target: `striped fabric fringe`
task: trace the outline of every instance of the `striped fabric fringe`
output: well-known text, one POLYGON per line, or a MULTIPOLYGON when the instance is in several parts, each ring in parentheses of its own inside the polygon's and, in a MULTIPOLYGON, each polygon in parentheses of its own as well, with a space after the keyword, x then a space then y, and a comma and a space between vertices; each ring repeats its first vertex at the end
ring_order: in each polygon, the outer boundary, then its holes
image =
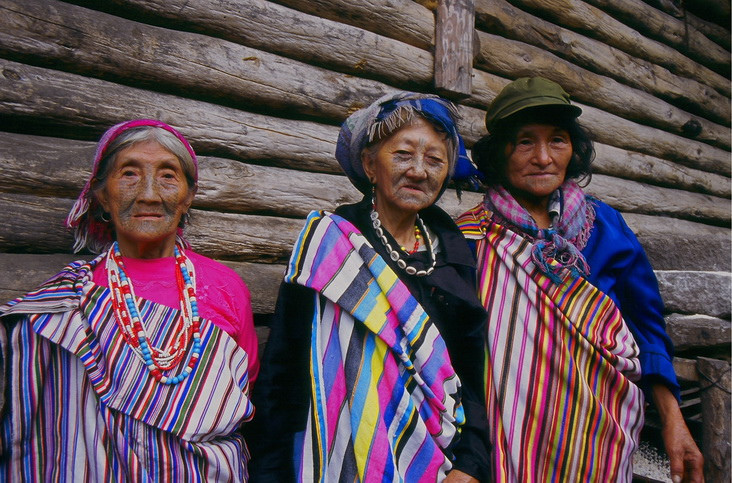
MULTIPOLYGON (((92 266, 99 258, 90 264, 75 262, 41 288, 0 308, 3 351, 14 383, 0 428, 0 481, 246 481, 248 453, 244 440, 236 431, 241 422, 251 419, 253 411, 248 395, 247 355, 230 336, 206 319, 201 321, 203 353, 191 376, 183 383, 173 386, 158 384, 123 340, 115 322, 109 289, 91 283, 92 266)), ((156 345, 163 345, 172 337, 178 310, 140 299, 141 315, 151 334, 157 334, 156 345)))
POLYGON ((558 285, 540 272, 531 260, 531 244, 519 235, 492 221, 482 207, 478 206, 460 218, 458 224, 467 238, 477 240, 479 297, 488 311, 486 373, 488 418, 494 452, 493 465, 495 480, 507 482, 630 482, 632 478, 632 459, 643 423, 643 394, 633 382, 641 378, 637 346, 619 311, 611 299, 581 277, 572 277, 566 269, 558 285))
POLYGON ((309 420, 301 441, 302 451, 295 461, 299 481, 441 481, 452 466, 448 449, 458 432, 458 426, 464 423, 464 412, 459 402, 460 383, 451 365, 444 341, 431 320, 392 270, 351 223, 336 215, 313 211, 296 243, 285 277, 287 282, 311 288, 317 291, 311 343, 311 407, 309 420))

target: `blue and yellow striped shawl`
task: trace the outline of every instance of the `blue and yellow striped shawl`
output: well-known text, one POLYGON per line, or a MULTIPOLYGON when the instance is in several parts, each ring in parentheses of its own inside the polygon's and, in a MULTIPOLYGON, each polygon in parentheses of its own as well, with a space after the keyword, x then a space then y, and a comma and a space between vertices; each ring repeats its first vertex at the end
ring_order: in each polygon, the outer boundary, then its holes
POLYGON ((310 366, 311 384, 311 410, 303 440, 297 476, 300 481, 421 481, 440 481, 451 467, 449 448, 465 418, 459 397, 460 383, 453 369, 442 337, 428 316, 398 277, 354 226, 340 216, 323 212, 311 212, 295 245, 285 278, 289 282, 314 289, 317 293, 312 329, 310 366))

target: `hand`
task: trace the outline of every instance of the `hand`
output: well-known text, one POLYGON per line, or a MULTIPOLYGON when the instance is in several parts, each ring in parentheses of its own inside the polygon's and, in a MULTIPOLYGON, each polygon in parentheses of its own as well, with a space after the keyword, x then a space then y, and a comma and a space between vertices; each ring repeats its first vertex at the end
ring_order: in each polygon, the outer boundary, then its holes
POLYGON ((703 458, 686 425, 675 397, 665 385, 657 384, 652 387, 653 399, 661 417, 662 429, 662 435, 665 447, 670 460, 671 472, 671 478, 674 483, 704 483, 703 468, 703 458))
POLYGON ((479 483, 479 480, 459 470, 454 469, 448 473, 444 483, 479 483))

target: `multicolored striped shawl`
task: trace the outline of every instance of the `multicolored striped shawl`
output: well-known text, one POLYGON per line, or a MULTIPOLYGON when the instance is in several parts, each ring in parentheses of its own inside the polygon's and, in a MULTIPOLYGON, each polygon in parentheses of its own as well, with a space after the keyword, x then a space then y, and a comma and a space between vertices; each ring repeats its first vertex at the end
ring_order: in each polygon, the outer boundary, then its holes
POLYGON ((451 468, 449 447, 465 420, 459 397, 460 383, 452 367, 444 341, 431 320, 398 277, 353 225, 340 216, 312 211, 295 245, 285 278, 287 282, 302 285, 316 290, 316 310, 313 318, 310 367, 311 381, 311 407, 307 427, 301 442, 302 454, 296 455, 299 481, 441 481, 451 468))
MULTIPOLYGON (((201 320, 203 353, 191 376, 183 383, 172 386, 157 383, 124 341, 115 322, 109 289, 92 283, 92 266, 100 261, 100 257, 91 263, 74 262, 35 291, 0 308, 0 340, 9 370, 9 396, 0 429, 0 481, 246 481, 248 452, 242 437, 235 432, 239 425, 252 417, 254 411, 248 396, 247 355, 232 338, 209 321, 201 320)), ((155 345, 165 345, 171 337, 179 311, 140 299, 141 312, 150 334, 157 334, 155 345)))
POLYGON ((643 423, 643 398, 641 390, 632 382, 641 378, 637 346, 619 311, 611 299, 581 277, 573 277, 568 269, 561 272, 561 283, 556 284, 540 272, 531 260, 531 242, 493 221, 480 205, 458 218, 458 225, 468 239, 477 240, 479 297, 488 311, 486 372, 488 417, 494 453, 493 466, 496 481, 519 482, 605 482, 632 481, 632 459, 643 423))

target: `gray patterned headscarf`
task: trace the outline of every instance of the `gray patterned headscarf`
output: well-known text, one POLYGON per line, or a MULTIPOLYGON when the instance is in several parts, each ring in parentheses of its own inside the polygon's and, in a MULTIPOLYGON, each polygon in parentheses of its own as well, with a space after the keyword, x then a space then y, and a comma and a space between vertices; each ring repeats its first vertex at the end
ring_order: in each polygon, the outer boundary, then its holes
POLYGON ((449 167, 444 189, 451 178, 464 179, 476 174, 475 169, 468 157, 461 137, 457 128, 459 116, 456 106, 452 102, 435 95, 410 92, 400 92, 383 96, 366 108, 357 111, 348 117, 342 125, 339 135, 335 155, 343 170, 357 189, 365 194, 370 192, 372 186, 364 171, 361 157, 361 153, 364 148, 375 141, 380 140, 392 133, 403 119, 410 118, 412 113, 418 114, 447 133, 452 148, 448 155, 449 167))

